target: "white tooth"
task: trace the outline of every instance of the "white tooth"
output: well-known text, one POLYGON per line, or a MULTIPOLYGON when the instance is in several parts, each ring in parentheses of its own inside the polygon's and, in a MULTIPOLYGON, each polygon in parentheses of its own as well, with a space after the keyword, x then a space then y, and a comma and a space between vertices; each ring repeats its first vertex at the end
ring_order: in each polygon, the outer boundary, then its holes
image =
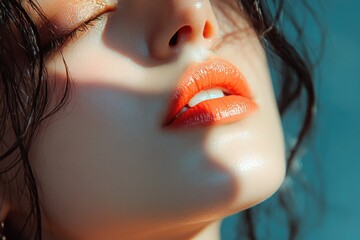
POLYGON ((188 110, 188 107, 185 106, 185 107, 180 110, 180 112, 175 116, 177 117, 188 110))
POLYGON ((220 88, 213 88, 211 89, 205 90, 198 93, 188 102, 188 104, 191 108, 192 107, 206 100, 220 98, 224 96, 225 96, 223 92, 220 88))

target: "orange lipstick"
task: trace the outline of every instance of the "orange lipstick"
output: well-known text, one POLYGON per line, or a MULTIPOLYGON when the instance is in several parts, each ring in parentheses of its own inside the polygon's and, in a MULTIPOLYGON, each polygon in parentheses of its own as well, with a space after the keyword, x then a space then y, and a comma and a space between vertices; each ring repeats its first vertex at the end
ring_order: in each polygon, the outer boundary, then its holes
POLYGON ((224 124, 238 121, 252 113, 257 109, 257 104, 252 100, 252 96, 246 80, 240 71, 233 64, 221 59, 216 59, 201 63, 197 63, 190 66, 181 77, 179 84, 171 100, 169 108, 164 122, 164 126, 174 128, 202 126, 207 126, 215 124, 224 124))

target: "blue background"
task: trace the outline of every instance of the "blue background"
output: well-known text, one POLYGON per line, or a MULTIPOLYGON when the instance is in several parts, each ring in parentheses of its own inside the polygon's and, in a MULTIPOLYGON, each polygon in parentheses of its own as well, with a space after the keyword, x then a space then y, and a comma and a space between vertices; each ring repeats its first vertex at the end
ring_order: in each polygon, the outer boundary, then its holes
MULTIPOLYGON (((332 239, 337 240, 360 240, 360 109, 360 1, 350 0, 320 0, 314 8, 318 10, 317 15, 325 30, 325 45, 321 46, 319 28, 311 22, 305 25, 307 38, 316 45, 316 51, 322 47, 325 51, 322 60, 315 73, 316 77, 316 91, 318 98, 317 110, 318 114, 306 155, 302 158, 303 169, 308 172, 309 182, 318 184, 323 199, 320 211, 309 213, 308 217, 314 219, 304 233, 301 239, 312 240, 332 239), (319 163, 321 170, 314 168, 313 161, 319 163)), ((230 217, 225 222, 222 229, 222 236, 224 240, 233 239, 234 217, 230 217)), ((304 14, 299 10, 299 15, 304 14)))
POLYGON ((324 21, 327 29, 325 54, 319 69, 320 83, 317 90, 319 97, 318 115, 313 143, 308 155, 317 155, 322 169, 323 187, 326 203, 323 219, 313 230, 306 239, 333 239, 356 240, 360 239, 360 129, 360 22, 359 17, 360 1, 342 0, 322 0, 324 21))

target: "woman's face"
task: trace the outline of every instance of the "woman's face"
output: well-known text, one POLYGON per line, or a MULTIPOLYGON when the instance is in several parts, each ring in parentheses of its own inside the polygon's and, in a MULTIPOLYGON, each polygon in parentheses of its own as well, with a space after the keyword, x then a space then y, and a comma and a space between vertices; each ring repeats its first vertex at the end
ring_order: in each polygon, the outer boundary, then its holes
MULTIPOLYGON (((72 85, 69 103, 43 125, 32 146, 31 156, 35 174, 38 184, 45 231, 49 239, 113 239, 117 235, 121 240, 132 237, 162 239, 155 236, 168 230, 195 229, 234 213, 250 207, 269 197, 281 184, 284 174, 284 154, 282 133, 264 51, 255 33, 242 13, 232 10, 230 1, 185 0, 39 0, 39 4, 50 21, 56 26, 55 31, 58 35, 76 29, 84 22, 95 19, 87 29, 83 28, 71 39, 66 41, 60 48, 62 55, 56 51, 47 58, 49 82, 58 90, 52 94, 54 101, 62 92, 67 76, 62 57, 65 59, 72 85), (244 77, 234 78, 226 73, 222 77, 226 83, 215 87, 226 93, 224 99, 234 93, 226 87, 233 82, 239 81, 248 86, 248 96, 241 103, 250 103, 239 110, 244 112, 227 121, 225 117, 213 118, 209 121, 196 120, 201 111, 194 111, 180 124, 169 124, 168 113, 173 110, 171 104, 178 89, 185 84, 187 77, 194 77, 194 68, 199 67, 201 71, 210 65, 210 73, 200 77, 200 84, 212 74, 217 77, 216 67, 232 63, 244 77), (196 123, 189 127, 188 121, 196 123)), ((202 114, 212 115, 220 98, 210 103, 202 114)), ((231 114, 231 106, 235 105, 230 101, 225 110, 231 114)), ((207 86, 198 90, 215 88, 207 86)), ((176 122, 174 115, 169 122, 176 122)))

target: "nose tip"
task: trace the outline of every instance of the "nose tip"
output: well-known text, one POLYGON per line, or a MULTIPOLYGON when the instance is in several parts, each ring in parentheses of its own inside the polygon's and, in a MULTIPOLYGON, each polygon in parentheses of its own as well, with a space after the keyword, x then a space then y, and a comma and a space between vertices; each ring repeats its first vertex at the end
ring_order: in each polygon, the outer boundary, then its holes
POLYGON ((150 51, 153 56, 158 59, 165 59, 170 58, 179 53, 184 46, 188 44, 198 44, 206 47, 210 47, 217 34, 218 30, 217 21, 212 8, 211 3, 207 0, 188 0, 184 1, 174 0, 169 0, 168 8, 157 31, 153 36, 150 45, 150 51))

